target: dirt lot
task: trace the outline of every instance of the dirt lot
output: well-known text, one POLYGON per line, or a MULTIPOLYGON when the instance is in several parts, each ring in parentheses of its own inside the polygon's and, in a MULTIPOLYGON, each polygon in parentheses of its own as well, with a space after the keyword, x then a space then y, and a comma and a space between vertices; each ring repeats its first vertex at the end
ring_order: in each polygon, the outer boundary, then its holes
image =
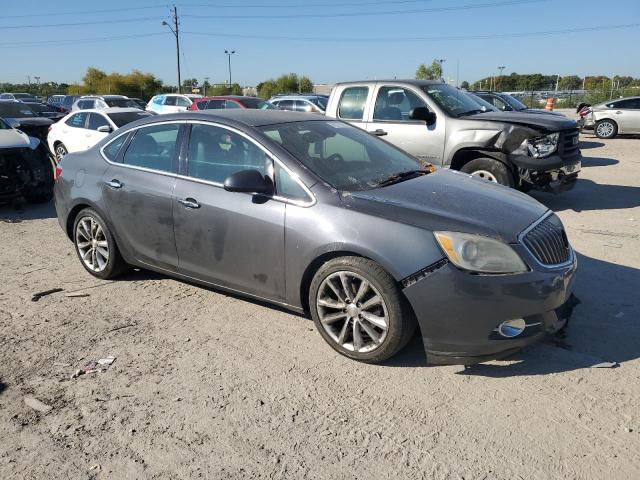
POLYGON ((576 189, 560 196, 534 195, 561 215, 580 260, 576 294, 580 299, 565 341, 554 340, 531 347, 508 360, 471 367, 426 367, 420 342, 416 339, 405 352, 385 366, 367 366, 340 357, 323 342, 307 318, 147 272, 134 272, 115 282, 98 281, 85 273, 58 225, 51 206, 0 209, 0 479, 27 478, 290 478, 567 479, 639 479, 640 471, 640 138, 621 138, 606 142, 583 134, 583 170, 576 189), (112 354, 118 358, 107 371, 71 379, 71 373, 85 362, 112 354), (25 405, 24 397, 34 397, 53 408, 46 414, 25 405), (31 294, 58 287, 65 290, 32 302, 31 294), (609 361, 619 362, 619 368, 595 368, 609 361), (66 297, 70 291, 83 291, 88 297, 66 297))

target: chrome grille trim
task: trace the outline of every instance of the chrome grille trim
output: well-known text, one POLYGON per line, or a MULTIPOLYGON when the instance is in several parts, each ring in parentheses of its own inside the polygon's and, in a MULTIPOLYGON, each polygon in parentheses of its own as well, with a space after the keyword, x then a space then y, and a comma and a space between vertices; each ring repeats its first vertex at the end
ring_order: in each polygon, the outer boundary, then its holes
POLYGON ((573 263, 573 252, 568 242, 565 231, 560 220, 553 212, 549 211, 537 221, 522 232, 518 237, 519 242, 528 250, 536 261, 541 265, 545 267, 561 267, 573 263))

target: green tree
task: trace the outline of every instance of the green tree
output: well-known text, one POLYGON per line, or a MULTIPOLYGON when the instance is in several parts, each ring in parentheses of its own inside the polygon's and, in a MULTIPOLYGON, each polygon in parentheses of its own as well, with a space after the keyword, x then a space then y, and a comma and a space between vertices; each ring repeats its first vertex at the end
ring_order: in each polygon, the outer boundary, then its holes
POLYGON ((431 65, 428 68, 424 63, 419 65, 418 69, 416 71, 415 78, 425 80, 440 80, 442 77, 442 66, 438 60, 434 59, 431 65))
POLYGON ((466 81, 461 82, 460 87, 461 89, 468 90, 470 89, 470 85, 468 81, 464 80, 466 81))
POLYGON ((288 73, 290 74, 285 74, 275 79, 269 79, 262 82, 257 85, 258 96, 265 99, 268 99, 277 94, 302 92, 307 93, 313 91, 313 82, 308 77, 304 76, 300 77, 294 73, 288 73))
POLYGON ((302 93, 312 93, 313 91, 313 84, 311 80, 306 76, 302 76, 300 79, 299 84, 299 91, 302 93))

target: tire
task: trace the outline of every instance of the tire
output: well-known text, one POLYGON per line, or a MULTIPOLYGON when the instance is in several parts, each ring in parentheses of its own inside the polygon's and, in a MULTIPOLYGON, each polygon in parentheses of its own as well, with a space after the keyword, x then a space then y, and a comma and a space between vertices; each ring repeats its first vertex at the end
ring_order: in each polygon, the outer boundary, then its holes
POLYGON ((612 120, 608 119, 604 119, 599 121, 595 124, 594 131, 595 135, 599 138, 604 139, 612 139, 617 135, 618 131, 618 127, 616 122, 612 120))
POLYGON ((38 148, 27 160, 32 178, 30 184, 23 189, 22 194, 26 201, 31 204, 45 203, 50 201, 53 197, 54 175, 54 165, 50 159, 48 152, 41 144, 38 148))
POLYGON ((59 142, 54 145, 54 154, 57 162, 60 162, 68 152, 65 145, 61 142, 59 142))
POLYGON ((495 159, 483 157, 475 159, 465 164, 461 169, 462 172, 509 187, 514 187, 515 183, 514 177, 513 175, 505 164, 495 159))
POLYGON ((92 275, 101 279, 109 279, 114 278, 127 270, 128 266, 120 254, 114 238, 108 228, 106 223, 96 211, 90 208, 86 208, 79 212, 74 220, 73 235, 74 246, 79 259, 84 268, 92 275), (86 258, 87 251, 96 251, 89 253, 86 258), (105 249, 107 253, 105 262, 105 249), (92 240, 97 240, 92 245, 92 240), (100 227, 95 229, 94 225, 100 227))
POLYGON ((402 294, 393 278, 381 267, 373 261, 360 257, 346 256, 330 260, 320 267, 313 278, 309 292, 309 303, 312 317, 317 329, 325 341, 335 350, 346 357, 366 363, 379 363, 393 356, 406 346, 415 331, 417 321, 407 301, 402 294), (345 295, 346 290, 342 278, 346 278, 347 287, 350 291, 350 295, 345 295), (368 287, 360 295, 363 283, 367 282, 368 287), (386 325, 386 329, 380 325, 386 325))

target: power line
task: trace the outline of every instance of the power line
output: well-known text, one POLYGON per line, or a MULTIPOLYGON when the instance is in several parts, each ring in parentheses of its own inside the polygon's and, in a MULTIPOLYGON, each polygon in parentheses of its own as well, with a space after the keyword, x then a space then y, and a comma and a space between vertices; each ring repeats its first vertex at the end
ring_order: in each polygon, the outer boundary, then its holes
POLYGON ((512 38, 564 34, 609 30, 623 29, 640 27, 640 23, 635 23, 631 24, 627 24, 603 26, 584 27, 565 29, 525 32, 498 34, 472 35, 440 36, 422 37, 337 37, 333 36, 329 37, 308 37, 277 35, 250 35, 223 33, 183 31, 187 35, 209 36, 213 37, 236 38, 268 40, 289 40, 310 41, 333 42, 355 42, 424 41, 434 42, 441 41, 470 40, 482 40, 500 38, 512 38))
POLYGON ((46 17, 56 16, 71 15, 98 14, 104 13, 127 12, 134 10, 144 10, 162 8, 167 7, 167 4, 138 7, 133 7, 119 8, 95 10, 77 11, 72 11, 44 13, 31 14, 13 15, 8 16, 3 14, 3 19, 16 18, 46 17))
POLYGON ((508 0, 506 1, 492 2, 444 7, 437 7, 406 10, 389 10, 382 12, 353 12, 319 13, 286 14, 258 15, 252 14, 212 15, 186 14, 181 16, 197 19, 208 19, 212 18, 219 19, 267 19, 300 18, 324 18, 347 17, 384 16, 423 13, 428 13, 474 9, 508 6, 513 5, 540 3, 548 0, 508 0))
POLYGON ((148 37, 166 35, 163 31, 157 33, 135 34, 116 36, 95 37, 85 38, 66 39, 37 41, 16 42, 0 43, 0 48, 27 47, 33 46, 77 44, 106 41, 113 41, 148 37))
POLYGON ((278 8, 297 8, 320 7, 356 7, 360 6, 387 5, 408 4, 434 2, 435 0, 368 0, 360 2, 342 2, 338 3, 332 2, 330 3, 326 2, 287 4, 270 4, 266 3, 254 4, 220 3, 209 3, 199 4, 183 3, 177 4, 181 7, 188 8, 278 8))
POLYGON ((89 21, 82 22, 70 23, 45 24, 35 25, 26 25, 10 26, 0 25, 0 29, 26 29, 37 28, 60 27, 82 26, 91 25, 96 25, 120 23, 127 23, 143 21, 158 21, 158 17, 139 17, 137 18, 111 20, 89 21))

